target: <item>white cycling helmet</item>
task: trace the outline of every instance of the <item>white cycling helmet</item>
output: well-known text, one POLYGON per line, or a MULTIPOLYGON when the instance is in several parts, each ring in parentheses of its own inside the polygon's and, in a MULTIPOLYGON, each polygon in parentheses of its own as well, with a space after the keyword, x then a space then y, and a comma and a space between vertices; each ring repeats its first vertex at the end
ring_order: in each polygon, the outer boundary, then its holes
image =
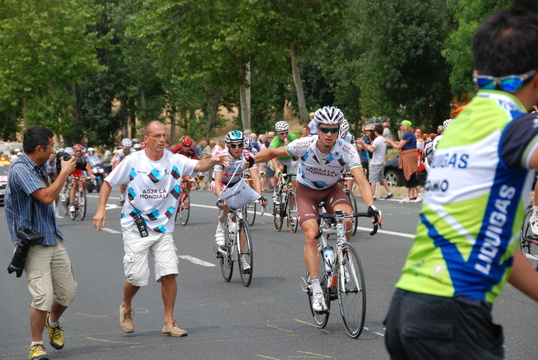
POLYGON ((129 148, 132 147, 132 141, 128 138, 124 138, 121 143, 122 145, 122 147, 127 148, 125 147, 129 148))
POLYGON ((289 130, 289 124, 285 121, 278 121, 275 125, 275 131, 278 132, 289 130))
POLYGON ((66 147, 65 150, 65 152, 69 154, 70 155, 74 155, 74 149, 71 147, 66 147))
POLYGON ((95 149, 91 147, 90 146, 87 150, 88 153, 91 153, 89 152, 94 153, 95 151, 95 149))
POLYGON ((336 107, 326 106, 319 109, 315 112, 314 119, 317 124, 333 125, 337 125, 341 124, 344 118, 344 113, 336 107))
POLYGON ((339 136, 342 138, 344 138, 347 134, 349 130, 349 122, 345 119, 344 118, 342 122, 340 125, 340 129, 339 136))

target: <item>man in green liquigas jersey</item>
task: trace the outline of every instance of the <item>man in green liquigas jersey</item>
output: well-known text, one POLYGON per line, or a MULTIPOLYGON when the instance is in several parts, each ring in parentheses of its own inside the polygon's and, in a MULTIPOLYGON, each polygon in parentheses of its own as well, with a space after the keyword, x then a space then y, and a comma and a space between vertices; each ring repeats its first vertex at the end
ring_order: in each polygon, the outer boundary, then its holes
POLYGON ((445 131, 432 161, 425 188, 425 197, 413 246, 409 253, 386 319, 386 345, 392 359, 504 359, 502 327, 492 322, 491 307, 507 281, 531 298, 538 300, 538 274, 527 261, 519 248, 519 230, 523 221, 528 194, 531 189, 534 169, 538 169, 538 114, 526 114, 538 100, 538 18, 532 14, 510 8, 487 17, 473 37, 473 50, 475 69, 473 77, 479 91, 474 98, 445 131))
MULTIPOLYGON (((293 141, 297 139, 297 135, 289 132, 289 124, 285 121, 278 121, 275 125, 275 129, 276 135, 270 143, 269 148, 278 148, 284 146, 293 141)), ((282 172, 292 173, 295 171, 293 163, 293 156, 288 156, 286 157, 272 159, 270 163, 271 168, 275 171, 275 175, 278 177, 279 173, 282 172)), ((277 202, 278 198, 277 193, 279 189, 275 185, 273 195, 273 202, 277 202)), ((295 188, 295 180, 293 185, 295 188)))

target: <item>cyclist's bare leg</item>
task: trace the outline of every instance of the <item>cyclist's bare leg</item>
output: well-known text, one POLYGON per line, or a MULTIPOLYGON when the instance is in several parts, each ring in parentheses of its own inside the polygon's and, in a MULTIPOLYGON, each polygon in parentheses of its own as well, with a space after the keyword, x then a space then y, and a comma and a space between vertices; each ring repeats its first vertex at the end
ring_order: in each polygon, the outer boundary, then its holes
POLYGON ((78 186, 78 179, 74 179, 73 183, 69 191, 69 202, 71 205, 74 201, 76 187, 78 186))
MULTIPOLYGON (((345 233, 347 240, 349 240, 351 236, 352 230, 352 219, 350 218, 344 218, 343 222, 345 226, 345 233)), ((339 204, 334 207, 335 210, 342 210, 343 213, 351 213, 353 212, 352 207, 346 204, 339 204)))
POLYGON ((311 279, 319 278, 319 263, 320 261, 318 249, 318 241, 315 237, 318 232, 318 225, 316 219, 309 219, 300 224, 305 236, 304 257, 305 264, 310 275, 311 279))

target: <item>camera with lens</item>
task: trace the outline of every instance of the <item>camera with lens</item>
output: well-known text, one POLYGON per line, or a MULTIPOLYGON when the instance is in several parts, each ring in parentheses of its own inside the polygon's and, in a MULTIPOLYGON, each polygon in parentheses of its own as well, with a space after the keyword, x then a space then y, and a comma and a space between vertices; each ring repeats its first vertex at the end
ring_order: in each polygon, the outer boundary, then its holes
MULTIPOLYGON (((56 166, 58 174, 61 170, 61 158, 65 161, 69 161, 71 159, 71 155, 70 155, 66 152, 60 152, 56 154, 56 166)), ((82 157, 78 157, 76 158, 75 159, 75 165, 76 163, 75 169, 84 170, 85 170, 87 165, 87 161, 83 158, 82 157)))
POLYGON ((41 244, 45 236, 36 231, 26 227, 20 227, 17 233, 17 237, 21 242, 18 244, 11 262, 8 267, 8 273, 16 272, 16 277, 21 277, 25 264, 28 252, 32 246, 41 244))

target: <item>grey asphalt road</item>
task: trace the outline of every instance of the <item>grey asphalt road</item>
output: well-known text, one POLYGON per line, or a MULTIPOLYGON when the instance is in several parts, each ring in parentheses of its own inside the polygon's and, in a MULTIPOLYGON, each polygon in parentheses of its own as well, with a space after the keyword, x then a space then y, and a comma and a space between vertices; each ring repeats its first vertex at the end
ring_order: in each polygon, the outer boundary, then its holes
MULTIPOLYGON (((384 211, 385 225, 375 238, 368 235, 369 227, 365 219, 352 241, 359 250, 366 276, 367 310, 365 329, 359 339, 355 340, 347 336, 335 301, 327 328, 319 330, 313 323, 305 295, 301 289, 301 277, 305 272, 302 258, 303 238, 301 231, 291 235, 284 224, 283 232, 275 233, 270 216, 258 217, 253 227, 254 270, 252 284, 245 289, 236 270, 229 284, 224 282, 213 249, 217 214, 214 195, 206 191, 193 191, 191 217, 187 226, 176 225, 175 238, 180 264, 179 288, 175 314, 178 324, 189 331, 188 338, 161 337, 163 314, 160 287, 151 274, 149 285, 141 289, 134 300, 136 333, 123 334, 117 321, 124 279, 122 262, 123 252, 119 223, 118 192, 113 191, 109 204, 107 230, 97 233, 91 224, 96 208, 97 194, 88 194, 88 215, 84 221, 61 218, 58 222, 67 239, 67 247, 72 260, 79 287, 77 299, 61 318, 66 337, 66 347, 59 352, 46 345, 51 359, 270 359, 389 359, 384 344, 382 322, 407 252, 410 247, 420 205, 379 200, 376 205, 384 211)), ((4 235, 0 244, 0 331, 0 359, 27 359, 30 339, 28 312, 31 299, 24 278, 18 278, 4 270, 13 256, 3 212, 0 208, 0 233, 4 235)), ((506 359, 535 359, 538 347, 535 338, 538 315, 536 304, 508 285, 494 306, 494 319, 505 327, 506 359)))

